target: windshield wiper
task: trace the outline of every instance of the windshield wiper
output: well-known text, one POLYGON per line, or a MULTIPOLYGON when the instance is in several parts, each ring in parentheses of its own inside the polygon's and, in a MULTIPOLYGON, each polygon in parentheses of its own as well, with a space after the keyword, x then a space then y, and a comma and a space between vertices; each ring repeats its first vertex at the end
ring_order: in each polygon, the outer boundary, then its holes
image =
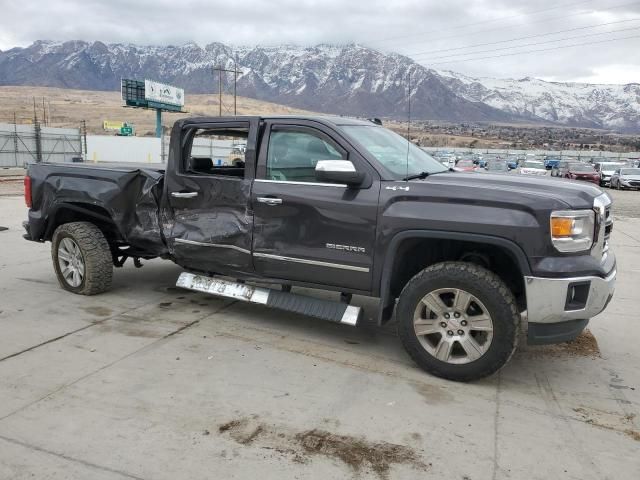
POLYGON ((421 172, 416 174, 413 174, 405 177, 401 180, 406 181, 416 179, 424 179, 430 175, 430 172, 424 171, 421 172))
POLYGON ((423 171, 419 173, 414 174, 407 176, 401 180, 406 181, 416 179, 424 179, 428 177, 429 176, 434 175, 440 173, 444 173, 448 171, 455 171, 451 168, 449 168, 449 169, 441 171, 433 172, 423 171))

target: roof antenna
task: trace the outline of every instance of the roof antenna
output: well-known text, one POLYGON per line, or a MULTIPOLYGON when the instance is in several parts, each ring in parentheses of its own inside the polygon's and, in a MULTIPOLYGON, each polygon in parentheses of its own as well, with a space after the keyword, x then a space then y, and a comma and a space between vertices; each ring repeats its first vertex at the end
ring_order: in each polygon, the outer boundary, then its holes
POLYGON ((405 178, 408 182, 409 172, 408 174, 409 168, 409 164, 410 142, 410 133, 411 111, 411 66, 409 66, 408 71, 408 97, 407 101, 408 107, 408 111, 407 134, 407 143, 406 166, 406 174, 405 178))

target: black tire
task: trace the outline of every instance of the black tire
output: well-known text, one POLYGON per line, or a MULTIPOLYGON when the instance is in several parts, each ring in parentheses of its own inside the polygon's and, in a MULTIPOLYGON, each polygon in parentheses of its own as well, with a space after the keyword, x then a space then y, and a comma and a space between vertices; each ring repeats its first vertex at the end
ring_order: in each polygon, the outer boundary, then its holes
POLYGON ((429 267, 421 271, 408 282, 401 293, 397 309, 399 335, 405 349, 413 360, 424 370, 436 376, 456 381, 472 381, 488 376, 496 372, 506 364, 514 353, 519 337, 520 317, 513 294, 501 279, 491 271, 471 263, 461 262, 442 262, 429 267), (448 288, 462 289, 476 297, 482 302, 490 314, 493 325, 493 337, 486 351, 480 358, 463 364, 453 364, 439 360, 424 348, 414 330, 414 313, 421 299, 431 291, 448 288))
POLYGON ((61 287, 73 293, 84 295, 95 295, 109 290, 111 286, 113 273, 113 262, 110 247, 102 231, 92 223, 86 222, 73 222, 61 225, 55 230, 52 240, 52 258, 55 272, 61 287), (84 264, 82 282, 77 286, 72 286, 62 274, 58 253, 60 244, 65 238, 70 238, 79 247, 84 264))

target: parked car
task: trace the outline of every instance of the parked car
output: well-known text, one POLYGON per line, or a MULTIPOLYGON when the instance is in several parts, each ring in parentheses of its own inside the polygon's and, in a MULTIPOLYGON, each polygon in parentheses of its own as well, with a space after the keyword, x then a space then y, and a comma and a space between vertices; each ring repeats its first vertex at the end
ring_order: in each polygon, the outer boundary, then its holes
POLYGON ((562 176, 560 171, 565 172, 568 170, 569 161, 565 160, 561 160, 553 166, 550 173, 552 177, 558 177, 562 176))
POLYGON ((521 162, 515 170, 516 173, 524 175, 540 175, 542 176, 547 174, 547 171, 542 161, 532 160, 525 160, 521 162))
POLYGON ((476 166, 473 161, 474 160, 470 160, 462 159, 457 162, 454 168, 454 170, 464 172, 474 171, 476 170, 476 166))
POLYGON ((488 161, 484 169, 485 172, 492 173, 508 173, 509 169, 507 163, 507 161, 503 160, 491 160, 493 161, 488 161))
POLYGON ((599 162, 594 165, 596 170, 600 176, 600 186, 605 186, 610 185, 611 177, 616 170, 626 166, 626 164, 622 162, 599 162))
POLYGON ((576 162, 561 162, 561 165, 557 172, 557 176, 564 178, 575 180, 579 180, 591 182, 599 186, 600 180, 600 175, 591 164, 576 162))
POLYGON ((561 160, 557 158, 548 158, 544 160, 544 165, 547 170, 552 170, 552 168, 557 167, 561 160))
POLYGON ((25 238, 37 242, 51 241, 52 266, 62 289, 78 295, 94 295, 110 290, 114 265, 158 257, 173 261, 185 270, 176 281, 178 287, 306 315, 347 326, 356 326, 362 314, 361 306, 349 304, 350 293, 379 298, 376 320, 380 325, 395 317, 400 339, 411 358, 428 373, 459 381, 479 379, 497 371, 509 361, 524 331, 531 344, 565 342, 579 336, 591 318, 604 310, 614 294, 617 261, 608 241, 614 218, 609 197, 594 186, 504 175, 474 175, 451 172, 425 152, 388 129, 367 121, 325 116, 236 116, 179 119, 172 127, 167 167, 46 163, 30 164, 24 181, 28 215, 25 238), (210 158, 194 158, 191 148, 200 137, 229 136, 248 140, 243 166, 215 166, 210 158), (343 293, 341 302, 288 291, 292 285, 343 293))
POLYGON ((640 188, 640 168, 622 168, 615 170, 610 180, 610 184, 611 188, 621 189, 628 188, 636 189, 640 188))
POLYGON ((512 159, 508 159, 507 162, 508 169, 513 170, 517 168, 518 167, 519 161, 517 158, 510 158, 512 159))

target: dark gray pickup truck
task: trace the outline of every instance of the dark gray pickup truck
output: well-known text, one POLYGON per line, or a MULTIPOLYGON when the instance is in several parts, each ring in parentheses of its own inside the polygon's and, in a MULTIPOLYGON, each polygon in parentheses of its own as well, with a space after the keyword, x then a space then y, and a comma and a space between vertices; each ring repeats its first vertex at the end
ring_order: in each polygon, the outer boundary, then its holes
POLYGON ((518 176, 452 172, 421 150, 393 132, 371 122, 343 118, 315 117, 228 117, 183 119, 173 125, 167 171, 152 168, 48 164, 30 165, 24 191, 30 209, 25 227, 27 240, 52 242, 53 265, 62 288, 89 296, 109 289, 113 271, 129 257, 139 266, 140 260, 159 257, 171 260, 186 269, 177 282, 177 286, 247 301, 356 326, 361 308, 350 304, 352 294, 379 297, 378 323, 384 323, 396 315, 399 337, 410 356, 425 370, 439 376, 464 382, 494 373, 510 359, 522 332, 531 344, 567 341, 579 335, 591 317, 605 309, 613 294, 617 264, 608 243, 613 224, 610 198, 597 187, 582 183, 518 176), (340 301, 329 301, 290 292, 293 285, 341 292, 340 301), (236 151, 231 163, 224 149, 236 151))

